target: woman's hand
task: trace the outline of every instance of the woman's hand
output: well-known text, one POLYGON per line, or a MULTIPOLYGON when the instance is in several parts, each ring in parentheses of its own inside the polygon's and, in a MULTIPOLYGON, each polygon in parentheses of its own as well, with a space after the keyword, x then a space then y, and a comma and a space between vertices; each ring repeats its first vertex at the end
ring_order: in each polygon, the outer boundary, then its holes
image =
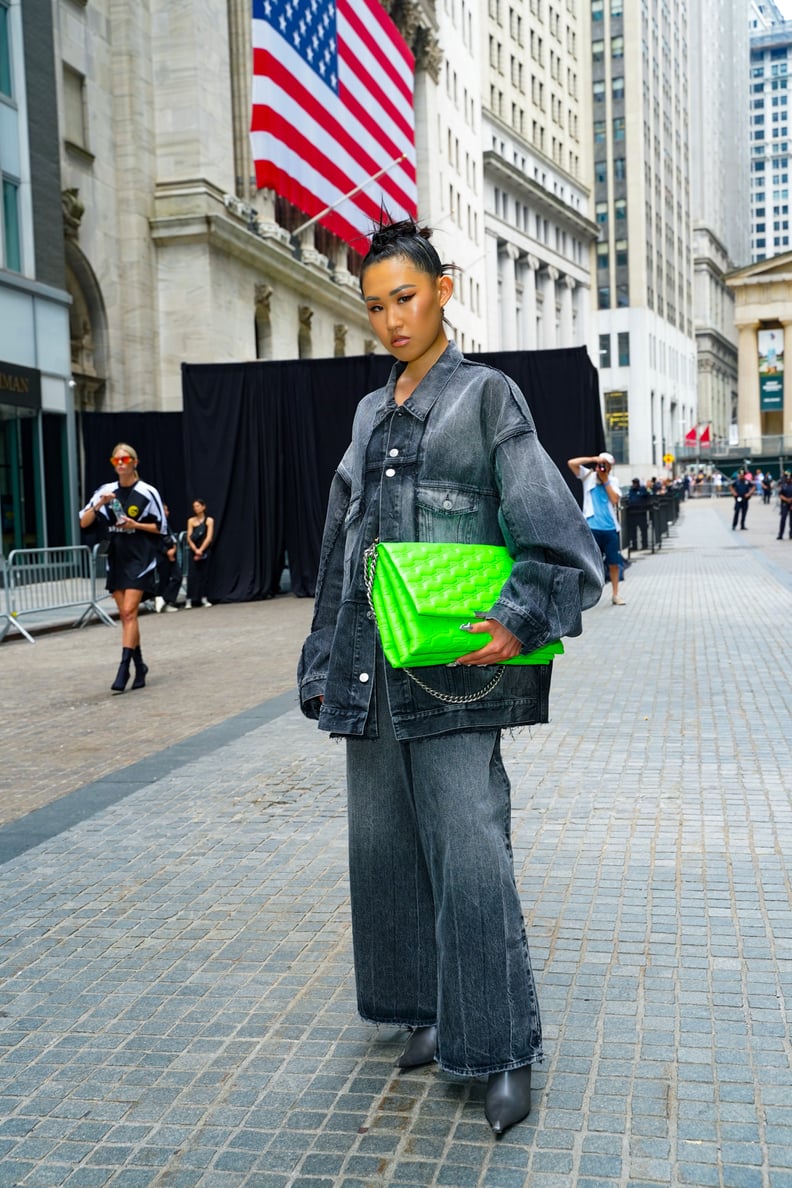
POLYGON ((489 642, 479 649, 459 657, 457 664, 475 666, 502 663, 517 656, 522 648, 518 638, 495 619, 487 619, 468 624, 465 629, 472 634, 488 634, 493 637, 489 642))

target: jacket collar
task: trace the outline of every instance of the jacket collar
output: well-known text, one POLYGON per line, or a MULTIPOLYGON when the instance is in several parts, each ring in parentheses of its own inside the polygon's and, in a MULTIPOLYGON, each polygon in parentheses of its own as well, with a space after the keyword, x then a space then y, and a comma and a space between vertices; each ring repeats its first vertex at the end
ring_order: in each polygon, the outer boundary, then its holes
MULTIPOLYGON (((455 343, 450 340, 442 354, 422 379, 412 394, 399 408, 423 422, 449 381, 462 362, 464 357, 455 343)), ((393 367, 383 393, 383 398, 377 411, 377 421, 392 412, 395 405, 395 386, 406 365, 397 361, 393 367)))

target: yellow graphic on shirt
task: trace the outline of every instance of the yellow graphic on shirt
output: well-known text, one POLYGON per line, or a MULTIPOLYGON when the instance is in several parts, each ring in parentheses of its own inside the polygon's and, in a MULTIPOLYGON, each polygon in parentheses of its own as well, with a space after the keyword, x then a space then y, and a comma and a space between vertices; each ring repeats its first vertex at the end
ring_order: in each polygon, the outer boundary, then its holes
POLYGON ((130 505, 126 510, 126 517, 136 519, 139 515, 140 511, 139 507, 136 505, 130 505))

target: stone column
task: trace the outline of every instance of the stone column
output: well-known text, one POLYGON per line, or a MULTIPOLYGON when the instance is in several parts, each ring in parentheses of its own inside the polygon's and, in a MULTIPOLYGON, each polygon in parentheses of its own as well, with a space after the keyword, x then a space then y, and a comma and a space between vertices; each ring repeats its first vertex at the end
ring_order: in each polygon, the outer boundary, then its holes
MULTIPOLYGON (((783 431, 786 438, 792 438, 792 319, 780 319, 784 335, 783 415, 783 431)), ((787 447, 785 441, 784 445, 785 451, 787 447)))
POLYGON ((487 336, 486 350, 493 351, 500 349, 500 308, 501 304, 500 285, 500 266, 498 248, 498 243, 496 235, 485 231, 486 281, 485 296, 487 336))
POLYGON ((744 442, 747 451, 761 449, 761 428, 757 320, 746 323, 738 324, 739 335, 738 354, 738 429, 740 444, 744 442))
POLYGON ((591 299, 591 288, 587 285, 578 284, 574 294, 575 316, 575 345, 587 345, 593 353, 593 357, 598 360, 598 344, 592 328, 591 299))
POLYGON ((516 279, 515 266, 519 253, 517 248, 512 244, 504 244, 499 252, 501 285, 500 307, 501 317, 501 350, 518 350, 517 335, 516 302, 516 279))
POLYGON ((543 289, 542 346, 546 349, 553 349, 557 347, 556 322, 556 283, 560 275, 557 269, 548 265, 542 273, 543 289))
POLYGON ((562 280, 561 289, 561 299, 560 344, 563 348, 573 346, 573 292, 576 286, 576 282, 572 277, 565 275, 562 280))
POLYGON ((536 350, 538 345, 537 326, 536 278, 540 263, 534 255, 529 255, 524 262, 524 292, 523 303, 525 331, 525 349, 536 350))

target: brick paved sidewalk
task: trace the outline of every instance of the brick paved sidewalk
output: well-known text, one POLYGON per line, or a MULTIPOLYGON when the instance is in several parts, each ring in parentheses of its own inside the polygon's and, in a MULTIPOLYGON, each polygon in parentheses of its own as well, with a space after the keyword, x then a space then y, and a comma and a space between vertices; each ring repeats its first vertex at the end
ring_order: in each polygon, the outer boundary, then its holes
MULTIPOLYGON (((343 751, 300 718, 287 693, 276 691, 259 721, 234 717, 201 731, 201 755, 190 757, 191 739, 147 756, 98 811, 3 863, 0 876, 0 1185, 240 1188, 361 1188, 365 1185, 537 1188, 670 1185, 781 1188, 792 1185, 792 1082, 789 1026, 792 972, 788 710, 792 545, 770 546, 770 509, 750 508, 749 532, 732 534, 726 501, 692 502, 659 555, 637 557, 624 582, 625 608, 603 599, 555 669, 550 725, 517 734, 504 748, 515 787, 515 857, 545 1021, 547 1060, 537 1074, 533 1113, 499 1143, 492 1138, 482 1113, 483 1082, 459 1083, 430 1068, 400 1075, 391 1067, 403 1037, 355 1018, 346 883, 343 751)), ((80 789, 67 792, 48 810, 56 815, 80 800, 80 789)))

